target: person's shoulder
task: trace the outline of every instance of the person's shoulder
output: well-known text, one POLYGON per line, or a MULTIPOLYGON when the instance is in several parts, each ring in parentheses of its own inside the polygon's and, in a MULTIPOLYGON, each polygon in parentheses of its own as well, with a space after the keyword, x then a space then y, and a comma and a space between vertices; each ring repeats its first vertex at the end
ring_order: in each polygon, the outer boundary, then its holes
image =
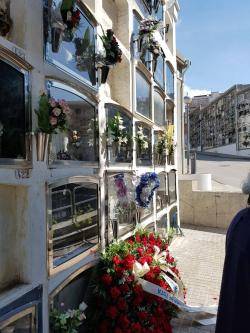
POLYGON ((250 233, 250 208, 246 208, 241 210, 235 215, 229 227, 227 234, 227 244, 231 240, 240 240, 247 239, 249 243, 250 233))

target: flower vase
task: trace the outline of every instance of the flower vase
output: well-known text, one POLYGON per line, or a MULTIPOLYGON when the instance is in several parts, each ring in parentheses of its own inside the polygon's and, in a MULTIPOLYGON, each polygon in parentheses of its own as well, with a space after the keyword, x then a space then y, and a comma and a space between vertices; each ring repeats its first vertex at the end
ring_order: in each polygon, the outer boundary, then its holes
POLYGON ((112 144, 112 151, 113 157, 118 157, 119 153, 120 155, 121 145, 118 143, 120 142, 115 142, 115 140, 112 144))
POLYGON ((103 66, 101 69, 101 83, 104 84, 106 83, 108 77, 109 71, 110 68, 107 66, 103 66))
POLYGON ((63 37, 64 27, 59 21, 58 23, 54 23, 52 26, 51 33, 51 38, 52 52, 57 53, 59 52, 60 46, 62 42, 63 37))
POLYGON ((44 161, 46 156, 47 151, 48 153, 48 148, 50 136, 50 134, 45 133, 41 132, 37 132, 39 133, 36 133, 36 139, 37 157, 37 161, 44 161))

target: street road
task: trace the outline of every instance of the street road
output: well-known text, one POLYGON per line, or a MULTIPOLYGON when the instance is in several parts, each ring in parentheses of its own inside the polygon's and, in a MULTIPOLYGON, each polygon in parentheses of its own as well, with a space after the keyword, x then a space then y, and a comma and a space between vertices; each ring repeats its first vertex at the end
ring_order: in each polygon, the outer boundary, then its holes
POLYGON ((199 155, 197 158, 197 173, 212 173, 212 179, 216 181, 225 185, 229 185, 237 188, 241 188, 242 183, 247 176, 250 171, 250 160, 235 160, 230 158, 209 156, 203 155, 199 155))

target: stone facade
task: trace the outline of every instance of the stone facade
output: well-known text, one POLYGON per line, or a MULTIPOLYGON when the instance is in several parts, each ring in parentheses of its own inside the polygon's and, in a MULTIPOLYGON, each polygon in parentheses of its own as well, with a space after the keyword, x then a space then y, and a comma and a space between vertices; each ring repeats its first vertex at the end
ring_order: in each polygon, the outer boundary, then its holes
MULTIPOLYGON (((0 98, 5 108, 0 109, 0 147, 0 212, 0 332, 12 332, 15 326, 25 330, 34 325, 37 333, 49 333, 49 314, 51 307, 60 308, 60 304, 65 303, 65 307, 79 306, 79 302, 88 298, 87 289, 90 274, 97 261, 96 253, 99 248, 104 249, 108 242, 116 238, 128 238, 137 223, 144 227, 157 229, 157 221, 164 231, 178 221, 177 154, 181 154, 178 144, 181 127, 176 126, 182 114, 182 90, 177 90, 176 29, 179 7, 178 2, 159 1, 159 7, 151 13, 143 0, 78 0, 77 5, 81 14, 81 21, 73 39, 65 35, 57 51, 52 49, 52 41, 56 41, 55 27, 56 5, 60 5, 60 1, 9 0, 9 11, 13 26, 7 36, 0 38, 0 67, 7 73, 4 79, 4 90, 0 90, 0 98), (156 171, 165 181, 158 196, 154 197, 152 208, 140 215, 132 203, 129 211, 123 212, 127 218, 119 219, 115 214, 114 176, 122 173, 128 187, 132 186, 134 178, 144 173, 156 171), (44 161, 38 161, 36 139, 38 102, 42 91, 57 99, 62 98, 68 102, 73 113, 67 133, 53 135, 49 144, 49 152, 44 161), (135 51, 138 37, 135 33, 135 19, 140 20, 150 15, 161 15, 162 25, 161 33, 156 33, 161 49, 163 62, 162 85, 156 82, 150 55, 148 66, 135 51), (99 36, 107 29, 112 28, 122 51, 122 62, 110 69, 107 82, 101 85, 100 78, 101 72, 89 58, 103 49, 99 36), (107 139, 107 126, 110 119, 111 110, 116 110, 133 125, 131 150, 126 151, 126 163, 122 162, 117 152, 107 139), (178 147, 170 161, 158 164, 154 158, 157 133, 164 132, 166 125, 173 125, 175 141, 178 147), (148 129, 151 159, 145 163, 144 157, 138 158, 138 148, 134 139, 138 123, 148 129), (144 91, 137 81, 138 74, 143 77, 143 82, 149 89, 150 117, 138 113, 137 104, 143 100, 144 91), (154 95, 158 91, 163 101, 164 122, 160 125, 154 122, 154 95), (84 64, 80 64, 76 48, 76 36, 82 43, 88 41, 84 49, 85 55, 84 64), (11 147, 17 138, 21 148, 16 146, 17 152, 15 158, 11 147), (22 115, 23 129, 16 119, 18 112, 22 115), (75 130, 81 137, 75 141, 71 136, 75 130), (13 74, 14 78, 10 84, 8 77, 13 74), (109 151, 116 156, 110 158, 109 151), (13 129, 13 120, 17 123, 13 129)), ((134 190, 130 189, 131 197, 134 190)))

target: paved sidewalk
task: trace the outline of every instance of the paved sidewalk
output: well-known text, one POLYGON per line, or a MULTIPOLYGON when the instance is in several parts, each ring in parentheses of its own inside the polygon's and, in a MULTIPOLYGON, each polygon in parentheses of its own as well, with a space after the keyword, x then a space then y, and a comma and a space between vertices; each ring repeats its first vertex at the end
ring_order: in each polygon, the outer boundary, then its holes
MULTIPOLYGON (((225 231, 211 228, 186 226, 183 229, 184 237, 179 237, 175 239, 170 248, 172 254, 178 261, 178 266, 180 270, 182 278, 187 288, 187 305, 204 306, 214 305, 218 303, 225 250, 225 231)), ((214 333, 215 325, 206 326, 202 326, 187 320, 178 319, 173 321, 174 333, 214 333)))

